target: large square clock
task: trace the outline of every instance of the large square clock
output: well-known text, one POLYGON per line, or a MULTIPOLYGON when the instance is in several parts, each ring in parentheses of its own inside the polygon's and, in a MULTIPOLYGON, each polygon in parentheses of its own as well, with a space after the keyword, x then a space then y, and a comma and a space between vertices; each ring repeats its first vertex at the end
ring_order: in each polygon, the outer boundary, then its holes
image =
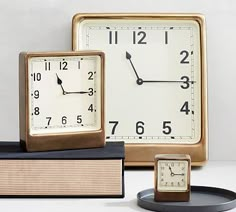
POLYGON ((19 78, 20 90, 20 140, 23 147, 28 151, 38 151, 101 147, 105 145, 104 118, 104 53, 96 51, 82 51, 78 52, 26 52, 20 54, 19 78))
POLYGON ((107 141, 125 141, 126 151, 126 166, 153 166, 155 154, 190 154, 193 165, 203 165, 207 159, 207 92, 205 26, 205 21, 203 16, 199 14, 78 14, 73 17, 72 28, 73 50, 100 50, 105 52, 106 58, 106 88, 105 95, 106 115, 105 124, 107 141))

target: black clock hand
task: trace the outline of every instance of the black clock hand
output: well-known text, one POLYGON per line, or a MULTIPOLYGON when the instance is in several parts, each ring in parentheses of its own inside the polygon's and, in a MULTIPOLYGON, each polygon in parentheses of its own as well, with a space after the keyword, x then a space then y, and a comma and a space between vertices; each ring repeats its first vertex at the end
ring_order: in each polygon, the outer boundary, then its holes
POLYGON ((78 92, 64 92, 67 94, 86 94, 91 92, 84 91, 80 91, 78 92))
POLYGON ((178 80, 174 81, 176 80, 173 81, 169 80, 171 81, 163 80, 143 80, 143 83, 184 83, 185 82, 194 83, 197 81, 186 81, 178 80))
POLYGON ((175 175, 172 170, 170 166, 169 165, 169 169, 171 173, 171 176, 174 176, 175 175))
POLYGON ((184 176, 184 173, 180 174, 173 174, 179 176, 184 176))
POLYGON ((136 76, 137 80, 136 81, 138 85, 144 84, 143 83, 143 81, 139 76, 135 68, 131 59, 131 54, 126 51, 126 59, 129 60, 130 63, 136 76))
POLYGON ((64 90, 64 89, 62 85, 62 81, 58 76, 56 72, 57 80, 57 84, 60 85, 64 96, 65 95, 68 93, 64 90))

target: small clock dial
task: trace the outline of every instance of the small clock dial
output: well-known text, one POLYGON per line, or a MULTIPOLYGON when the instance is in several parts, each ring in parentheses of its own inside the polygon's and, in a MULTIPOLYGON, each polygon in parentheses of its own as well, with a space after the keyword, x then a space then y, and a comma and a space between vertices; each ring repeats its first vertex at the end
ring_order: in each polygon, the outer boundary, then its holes
POLYGON ((187 183, 188 175, 188 162, 183 160, 184 161, 168 160, 159 160, 158 163, 158 172, 157 187, 158 191, 185 191, 187 190, 188 182, 187 183))
POLYGON ((201 80, 200 45, 200 29, 197 21, 191 20, 118 20, 97 20, 89 19, 81 22, 77 29, 79 33, 77 49, 99 49, 105 52, 106 56, 106 135, 107 141, 114 141, 123 140, 127 143, 163 143, 194 144, 199 142, 201 137, 201 80))
POLYGON ((97 130, 101 128, 101 113, 100 109, 101 99, 101 77, 100 56, 67 56, 49 57, 31 57, 28 62, 29 108, 30 118, 29 116, 30 134, 32 135, 46 133, 56 133, 71 132, 93 130, 97 130))

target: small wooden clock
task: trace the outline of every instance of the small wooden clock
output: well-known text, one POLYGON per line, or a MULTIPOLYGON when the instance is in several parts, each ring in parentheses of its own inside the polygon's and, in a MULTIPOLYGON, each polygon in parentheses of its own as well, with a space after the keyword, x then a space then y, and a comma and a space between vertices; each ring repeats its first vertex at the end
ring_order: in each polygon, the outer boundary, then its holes
POLYGON ((191 160, 189 155, 174 154, 168 155, 156 155, 155 158, 155 169, 154 167, 155 173, 154 182, 155 186, 154 193, 154 197, 155 201, 190 201, 190 180, 191 164, 191 160))
POLYGON ((106 117, 105 124, 107 141, 124 141, 126 154, 125 162, 126 166, 153 166, 153 159, 156 154, 190 154, 192 161, 192 165, 203 165, 206 161, 208 156, 207 133, 207 86, 206 63, 205 24, 205 18, 199 14, 99 14, 76 14, 73 19, 73 50, 91 50, 95 49, 103 51, 106 55, 106 117))
POLYGON ((105 139, 104 126, 104 53, 97 51, 83 51, 79 52, 44 52, 38 53, 32 52, 20 54, 19 72, 20 98, 20 142, 27 151, 36 151, 55 150, 98 147, 104 146, 105 139))

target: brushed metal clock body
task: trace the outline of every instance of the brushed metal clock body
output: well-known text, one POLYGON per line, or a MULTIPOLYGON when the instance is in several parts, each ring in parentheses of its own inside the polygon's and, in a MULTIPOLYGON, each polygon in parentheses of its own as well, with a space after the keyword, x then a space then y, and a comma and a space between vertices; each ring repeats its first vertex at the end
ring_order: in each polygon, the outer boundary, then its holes
POLYGON ((72 32, 73 50, 96 49, 104 51, 106 55, 106 118, 105 122, 106 130, 106 140, 111 141, 125 140, 126 153, 125 166, 153 166, 153 159, 155 155, 164 153, 173 154, 187 154, 191 155, 193 165, 203 165, 207 159, 207 87, 206 64, 205 25, 204 17, 199 14, 76 14, 73 19, 73 28, 72 32))
POLYGON ((28 151, 62 150, 65 149, 86 148, 99 147, 104 146, 105 142, 104 123, 104 53, 96 51, 82 51, 80 52, 29 52, 20 54, 19 80, 20 88, 20 138, 22 146, 28 151))

